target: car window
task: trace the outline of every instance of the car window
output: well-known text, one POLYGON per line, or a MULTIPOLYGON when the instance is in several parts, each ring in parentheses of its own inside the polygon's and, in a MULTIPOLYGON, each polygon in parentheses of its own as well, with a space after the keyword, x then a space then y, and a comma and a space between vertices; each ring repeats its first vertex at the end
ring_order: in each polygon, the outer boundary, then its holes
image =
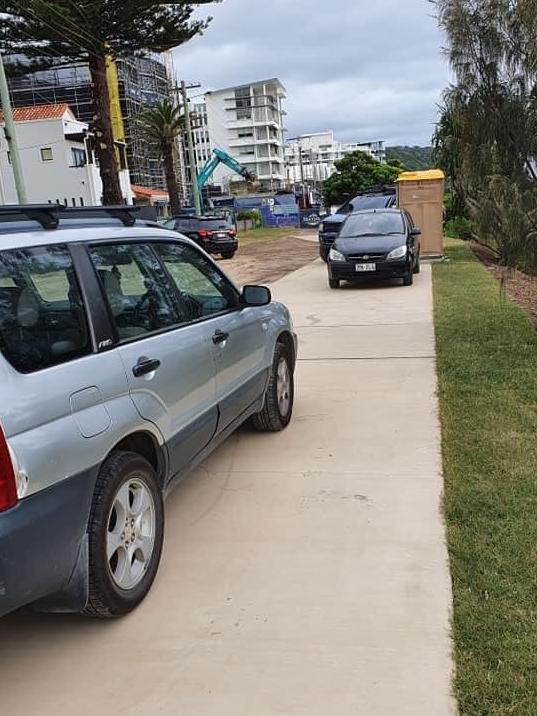
POLYGON ((405 229, 401 213, 397 212, 365 212, 355 214, 348 217, 340 232, 340 238, 368 235, 384 235, 396 233, 403 233, 405 229))
POLYGON ((199 219, 198 227, 202 229, 214 231, 220 229, 225 230, 229 229, 229 222, 224 218, 219 218, 215 219, 214 218, 210 219, 199 219))
POLYGON ((190 316, 188 308, 174 294, 174 289, 169 280, 151 246, 137 243, 92 246, 90 254, 106 296, 119 338, 121 342, 136 339, 187 322, 190 316))
POLYGON ((52 246, 0 252, 0 348, 7 359, 20 372, 32 372, 80 357, 91 352, 91 346, 85 309, 69 251, 65 246, 52 246))
POLYGON ((336 213, 339 214, 347 214, 352 212, 353 210, 353 205, 351 202, 347 202, 341 206, 337 211, 336 213))
POLYGON ((172 278, 181 297, 189 305, 193 320, 201 318, 234 308, 237 304, 237 296, 233 287, 202 254, 190 246, 179 244, 160 244, 156 247, 158 253, 166 268, 172 278))

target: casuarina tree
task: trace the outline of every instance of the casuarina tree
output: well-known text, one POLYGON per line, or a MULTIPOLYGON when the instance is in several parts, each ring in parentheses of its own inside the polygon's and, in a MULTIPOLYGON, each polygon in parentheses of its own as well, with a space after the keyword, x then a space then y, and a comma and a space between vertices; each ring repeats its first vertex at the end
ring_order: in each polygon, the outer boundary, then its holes
POLYGON ((94 117, 92 125, 96 140, 95 145, 103 187, 103 203, 108 204, 120 204, 122 200, 113 139, 106 68, 108 59, 165 51, 182 44, 203 31, 210 20, 193 19, 195 6, 219 0, 198 0, 167 2, 156 0, 8 0, 0 0, 1 21, 0 50, 12 57, 12 67, 17 71, 29 72, 72 62, 87 62, 92 77, 94 104, 94 117))
POLYGON ((141 131, 150 144, 154 145, 159 151, 163 161, 166 182, 170 200, 170 207, 172 215, 179 215, 181 208, 175 163, 175 149, 177 137, 184 131, 184 117, 181 113, 181 108, 168 101, 163 101, 152 107, 149 107, 140 114, 138 121, 141 131))
POLYGON ((359 192, 373 187, 393 183, 402 170, 402 166, 399 162, 395 164, 382 163, 362 151, 355 151, 335 162, 336 172, 323 183, 323 197, 326 205, 342 204, 346 199, 353 197, 359 192))

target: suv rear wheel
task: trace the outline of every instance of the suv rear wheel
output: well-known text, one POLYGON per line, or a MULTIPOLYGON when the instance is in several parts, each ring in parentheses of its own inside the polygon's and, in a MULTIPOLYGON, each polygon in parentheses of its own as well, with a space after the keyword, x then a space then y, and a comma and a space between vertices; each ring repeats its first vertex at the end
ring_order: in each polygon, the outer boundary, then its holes
POLYGON ((223 253, 221 255, 223 259, 231 259, 233 258, 235 254, 235 250, 230 251, 222 252, 223 253))
POLYGON ((116 617, 128 613, 142 601, 148 592, 156 575, 161 555, 164 527, 163 499, 155 470, 144 458, 133 452, 119 451, 112 454, 102 466, 95 489, 88 528, 89 540, 89 599, 84 611, 86 615, 105 618, 116 617))
POLYGON ((276 343, 271 373, 262 410, 252 416, 252 423, 255 429, 266 432, 276 432, 282 430, 289 424, 292 415, 294 398, 294 379, 292 365, 292 359, 288 348, 280 343, 276 343))

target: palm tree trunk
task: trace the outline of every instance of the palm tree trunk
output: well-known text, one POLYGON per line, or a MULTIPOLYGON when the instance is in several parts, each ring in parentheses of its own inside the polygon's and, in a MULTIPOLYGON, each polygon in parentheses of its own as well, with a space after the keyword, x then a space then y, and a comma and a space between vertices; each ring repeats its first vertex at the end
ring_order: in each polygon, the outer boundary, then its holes
POLYGON ((170 203, 170 209, 173 217, 181 213, 181 207, 178 184, 175 172, 174 149, 172 140, 167 139, 162 142, 162 150, 164 169, 167 187, 170 203))
POLYGON ((95 136, 95 151, 98 161, 103 190, 102 201, 104 205, 118 205, 124 203, 120 185, 114 146, 110 112, 110 103, 106 71, 106 63, 105 58, 90 54, 89 65, 93 84, 94 106, 94 119, 92 125, 95 136))

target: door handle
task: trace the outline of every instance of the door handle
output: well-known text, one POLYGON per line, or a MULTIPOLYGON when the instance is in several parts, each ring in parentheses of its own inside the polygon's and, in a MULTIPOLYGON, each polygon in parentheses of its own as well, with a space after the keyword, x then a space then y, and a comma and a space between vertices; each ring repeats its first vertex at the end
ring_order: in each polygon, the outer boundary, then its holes
POLYGON ((212 340, 215 345, 223 343, 229 338, 229 333, 217 329, 214 334, 212 338, 212 340))
POLYGON ((135 377, 141 377, 149 373, 156 371, 161 365, 160 360, 156 359, 149 359, 143 358, 138 361, 136 365, 132 367, 132 372, 135 377))

